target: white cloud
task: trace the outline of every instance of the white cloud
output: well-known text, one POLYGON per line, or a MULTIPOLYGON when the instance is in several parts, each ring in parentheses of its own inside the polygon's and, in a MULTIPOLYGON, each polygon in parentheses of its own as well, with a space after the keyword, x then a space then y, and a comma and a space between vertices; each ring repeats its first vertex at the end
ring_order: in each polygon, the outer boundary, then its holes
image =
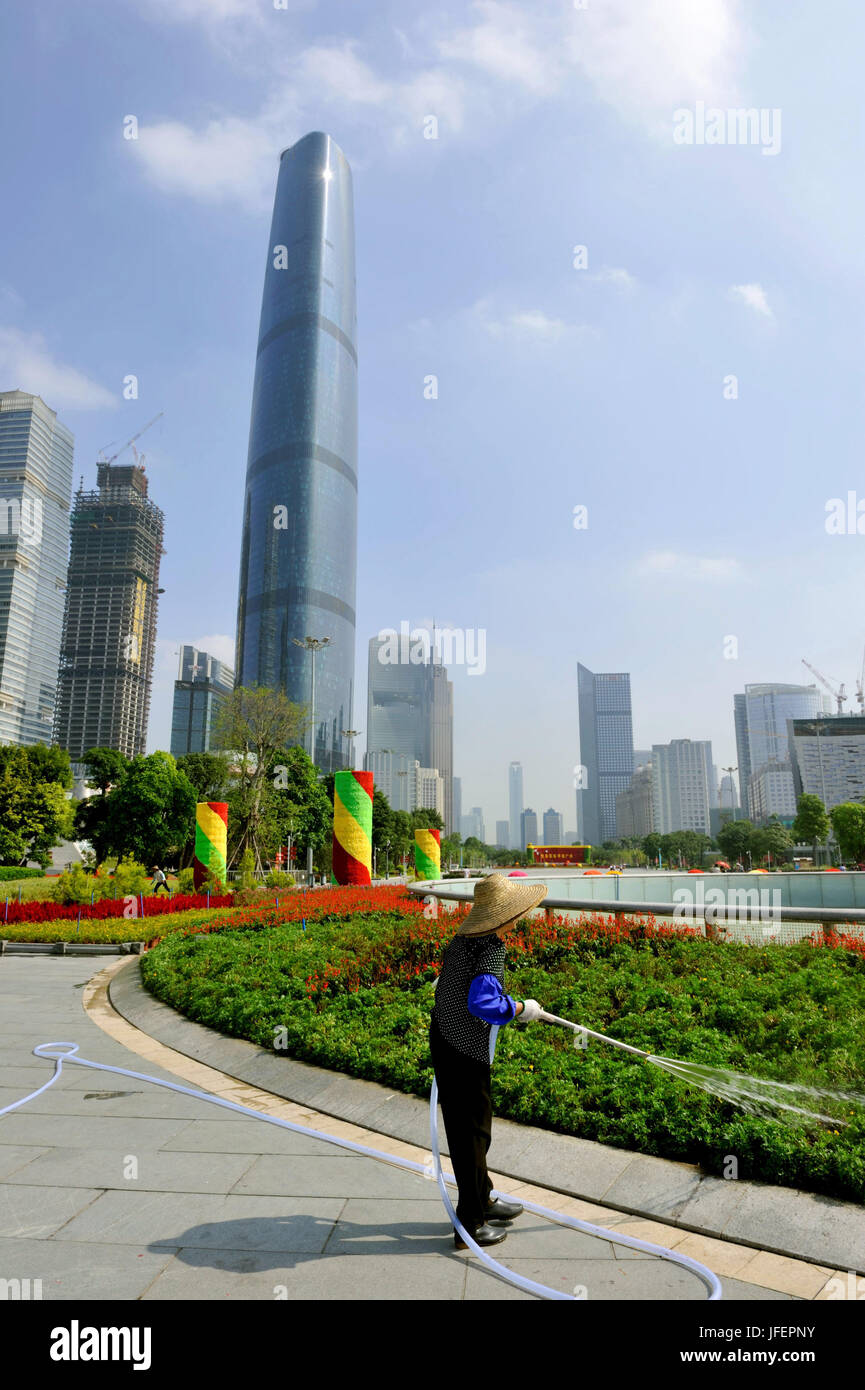
POLYGON ((199 650, 203 651, 232 668, 234 667, 235 655, 235 638, 224 634, 213 634, 193 639, 190 644, 199 650))
POLYGON ((181 192, 206 201, 237 201, 256 208, 272 203, 278 153, 290 142, 280 138, 279 122, 263 117, 258 120, 246 120, 234 117, 211 121, 198 132, 178 121, 151 125, 141 124, 138 142, 129 142, 143 163, 152 182, 166 192, 181 192))
POLYGON ((672 551, 656 551, 645 554, 638 565, 638 573, 643 576, 669 576, 681 581, 735 582, 746 577, 738 558, 730 556, 698 556, 672 551))
POLYGON ((772 310, 768 302, 766 291, 757 283, 730 286, 729 297, 740 301, 756 312, 768 318, 774 318, 772 310))
POLYGON ((516 7, 493 0, 478 0, 472 8, 480 14, 480 21, 472 27, 459 30, 447 38, 439 40, 436 46, 442 57, 478 67, 494 78, 507 82, 515 82, 531 91, 542 92, 550 83, 551 53, 547 51, 539 34, 531 32, 531 26, 536 17, 527 15, 516 7))
POLYGON ((51 409, 113 409, 120 404, 120 396, 116 396, 75 368, 58 362, 53 358, 39 333, 27 333, 17 329, 0 327, 0 376, 8 385, 7 389, 19 388, 23 391, 40 396, 51 409))
POLYGON ((501 338, 506 337, 531 340, 557 341, 573 326, 558 318, 552 318, 540 309, 510 311, 498 314, 493 310, 491 297, 478 300, 468 313, 482 329, 491 336, 501 338))

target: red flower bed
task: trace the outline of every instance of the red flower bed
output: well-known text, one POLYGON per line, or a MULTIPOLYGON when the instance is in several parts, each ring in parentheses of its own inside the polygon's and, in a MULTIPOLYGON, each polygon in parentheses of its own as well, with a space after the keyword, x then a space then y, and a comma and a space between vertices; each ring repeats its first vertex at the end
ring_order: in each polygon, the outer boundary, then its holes
MULTIPOLYGON (((127 898, 101 900, 92 904, 62 904, 41 900, 20 903, 11 901, 6 904, 2 920, 10 922, 45 922, 64 919, 80 919, 102 920, 122 917, 131 900, 135 905, 135 915, 156 916, 185 910, 207 908, 208 896, 199 894, 183 895, 179 894, 169 898, 165 895, 143 897, 143 915, 141 911, 142 898, 131 895, 127 898)), ((232 900, 231 895, 211 895, 210 907, 228 907, 232 900)))

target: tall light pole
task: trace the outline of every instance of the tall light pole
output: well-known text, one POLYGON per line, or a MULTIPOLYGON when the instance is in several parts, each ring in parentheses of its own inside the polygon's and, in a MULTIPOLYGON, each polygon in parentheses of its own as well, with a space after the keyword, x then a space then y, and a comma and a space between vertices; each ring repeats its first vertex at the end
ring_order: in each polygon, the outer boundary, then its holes
POLYGON ((354 770, 354 760, 353 745, 354 739, 363 731, 359 730, 350 729, 341 731, 341 736, 349 739, 349 760, 351 769, 354 770))
POLYGON ((731 820, 735 821, 734 790, 732 774, 738 770, 738 765, 724 766, 722 770, 730 776, 730 798, 731 820))
POLYGON ((319 639, 307 636, 303 639, 293 638, 292 643, 311 652, 311 726, 310 741, 311 745, 310 752, 311 761, 315 766, 315 657, 318 650, 330 644, 332 639, 328 637, 319 639))

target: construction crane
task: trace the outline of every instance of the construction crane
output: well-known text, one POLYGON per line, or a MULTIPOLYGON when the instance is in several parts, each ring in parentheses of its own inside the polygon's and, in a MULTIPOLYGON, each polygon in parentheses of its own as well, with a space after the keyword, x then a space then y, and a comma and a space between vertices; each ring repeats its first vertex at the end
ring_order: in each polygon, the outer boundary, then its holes
POLYGON ((860 710, 860 715, 865 715, 865 651, 863 651, 863 659, 859 678, 856 684, 856 697, 860 710))
POLYGON ((837 690, 830 683, 813 665, 803 658, 802 662, 818 679, 835 698, 837 705, 837 712, 839 715, 843 714, 843 706, 847 699, 845 684, 842 683, 837 690))
MULTIPOLYGON (((111 465, 117 458, 149 429, 154 424, 161 418, 164 412, 160 411, 158 415, 151 420, 117 451, 109 458, 99 457, 97 462, 111 465)), ((104 450, 100 450, 99 453, 104 455, 104 450)))

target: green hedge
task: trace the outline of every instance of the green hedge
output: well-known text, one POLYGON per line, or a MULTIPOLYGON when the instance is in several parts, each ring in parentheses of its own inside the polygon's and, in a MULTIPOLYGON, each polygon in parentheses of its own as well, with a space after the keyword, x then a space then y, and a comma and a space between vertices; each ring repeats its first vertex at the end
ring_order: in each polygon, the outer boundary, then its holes
MULTIPOLYGON (((723 1066, 757 1076, 862 1092, 865 1075, 865 960, 857 951, 809 946, 734 946, 674 935, 625 941, 571 931, 571 945, 554 932, 515 961, 506 978, 509 992, 539 999, 548 1010, 655 1053, 723 1066)), ((205 936, 176 933, 141 959, 143 981, 155 996, 207 1026, 288 1055, 426 1097, 432 1081, 427 1030, 440 947, 395 913, 315 923, 228 930, 205 936)), ((493 1103, 497 1115, 623 1148, 698 1164, 720 1176, 730 1155, 738 1159, 738 1176, 860 1202, 865 1200, 865 1118, 860 1110, 838 1131, 754 1116, 598 1042, 576 1052, 571 1034, 539 1025, 511 1026, 501 1032, 493 1072, 493 1103)))
POLYGON ((32 878, 41 878, 45 877, 45 871, 40 868, 24 868, 12 866, 0 866, 0 882, 17 881, 32 878))

